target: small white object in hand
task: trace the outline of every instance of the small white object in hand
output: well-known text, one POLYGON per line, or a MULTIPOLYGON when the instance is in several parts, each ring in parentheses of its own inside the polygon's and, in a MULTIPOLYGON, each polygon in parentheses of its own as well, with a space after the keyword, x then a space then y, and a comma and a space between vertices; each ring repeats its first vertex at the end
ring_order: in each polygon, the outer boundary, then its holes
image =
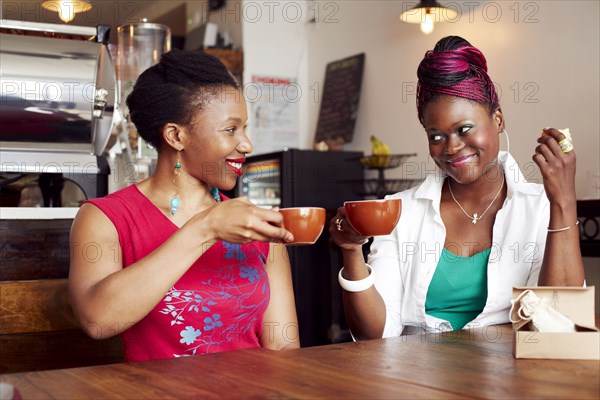
POLYGON ((565 138, 558 142, 559 146, 560 147, 562 152, 567 153, 573 150, 574 148, 571 134, 569 128, 566 128, 558 130, 565 136, 565 138))

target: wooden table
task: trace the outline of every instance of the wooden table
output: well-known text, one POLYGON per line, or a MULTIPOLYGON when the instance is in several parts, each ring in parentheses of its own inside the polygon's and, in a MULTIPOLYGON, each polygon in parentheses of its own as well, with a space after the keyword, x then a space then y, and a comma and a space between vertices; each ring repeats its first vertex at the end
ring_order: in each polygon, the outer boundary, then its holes
POLYGON ((24 399, 52 398, 56 399, 147 398, 379 398, 543 398, 596 399, 600 397, 600 362, 571 360, 533 360, 515 359, 512 354, 512 331, 507 327, 492 326, 488 329, 436 335, 415 335, 402 337, 332 345, 277 352, 264 349, 250 349, 202 356, 134 363, 1 375, 0 380, 14 384, 24 399))

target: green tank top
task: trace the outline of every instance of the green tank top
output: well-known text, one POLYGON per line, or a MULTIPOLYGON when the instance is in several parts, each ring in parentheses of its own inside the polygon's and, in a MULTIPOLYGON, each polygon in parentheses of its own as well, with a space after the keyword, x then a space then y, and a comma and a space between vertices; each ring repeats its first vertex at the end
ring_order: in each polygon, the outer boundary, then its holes
POLYGON ((491 248, 485 250, 470 257, 457 256, 444 248, 428 289, 425 306, 425 311, 429 315, 448 321, 454 330, 460 330, 482 312, 487 299, 487 266, 491 248))

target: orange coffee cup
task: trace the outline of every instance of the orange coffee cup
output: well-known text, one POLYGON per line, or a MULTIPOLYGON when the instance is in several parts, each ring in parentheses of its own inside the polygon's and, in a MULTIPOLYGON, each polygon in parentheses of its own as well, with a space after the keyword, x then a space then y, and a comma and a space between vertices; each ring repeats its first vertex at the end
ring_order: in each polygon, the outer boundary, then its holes
POLYGON ((401 199, 379 199, 376 200, 348 201, 344 203, 347 219, 353 228, 362 236, 373 236, 386 235, 392 232, 398 222, 401 212, 401 199))
POLYGON ((293 207, 289 208, 283 208, 279 210, 284 219, 283 226, 294 235, 294 241, 285 244, 292 245, 303 245, 314 244, 321 234, 325 223, 326 213, 324 208, 312 207, 293 207))

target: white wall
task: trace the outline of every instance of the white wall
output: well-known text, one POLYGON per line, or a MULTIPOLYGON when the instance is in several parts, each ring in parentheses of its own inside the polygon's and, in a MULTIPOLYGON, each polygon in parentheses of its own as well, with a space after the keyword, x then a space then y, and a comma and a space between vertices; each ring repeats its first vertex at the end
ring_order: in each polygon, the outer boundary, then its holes
MULTIPOLYGON (((414 89, 417 66, 426 50, 431 49, 442 36, 461 35, 481 49, 487 57, 491 76, 501 92, 501 104, 506 118, 512 152, 530 180, 541 181, 537 169, 531 161, 537 137, 543 127, 570 128, 574 136, 578 160, 577 193, 580 199, 587 195, 587 171, 600 171, 600 58, 599 1, 491 1, 445 2, 461 9, 462 14, 458 21, 436 24, 434 32, 429 35, 422 34, 417 25, 400 23, 398 16, 405 6, 414 2, 368 0, 346 1, 296 2, 305 6, 306 18, 300 23, 290 23, 276 11, 277 21, 269 21, 265 16, 259 21, 248 22, 243 18, 245 62, 245 76, 264 73, 287 76, 296 73, 304 93, 311 93, 310 86, 319 83, 322 88, 325 67, 328 62, 361 52, 367 53, 360 108, 353 142, 347 145, 346 149, 370 152, 369 135, 374 134, 390 144, 394 153, 419 153, 413 160, 419 167, 428 162, 425 136, 416 116, 414 89), (316 23, 307 22, 316 10, 316 23)), ((308 95, 301 100, 301 129, 303 148, 312 148, 319 108, 319 104, 308 95)), ((391 177, 402 174, 402 170, 388 171, 391 177)), ((244 4, 264 2, 244 0, 244 4)))
MULTIPOLYGON (((307 1, 252 1, 244 0, 242 8, 244 67, 244 83, 250 82, 253 75, 277 77, 282 78, 295 78, 303 93, 308 93, 310 84, 308 80, 308 69, 310 65, 308 57, 308 18, 307 1)), ((308 96, 303 96, 298 103, 299 109, 299 129, 302 148, 311 148, 306 139, 315 128, 308 124, 311 120, 309 113, 309 104, 306 100, 308 96)), ((249 132, 251 139, 255 141, 250 127, 249 132)), ((256 148, 254 154, 261 154, 260 149, 256 148)), ((252 123, 247 124, 251 127, 252 123)))

